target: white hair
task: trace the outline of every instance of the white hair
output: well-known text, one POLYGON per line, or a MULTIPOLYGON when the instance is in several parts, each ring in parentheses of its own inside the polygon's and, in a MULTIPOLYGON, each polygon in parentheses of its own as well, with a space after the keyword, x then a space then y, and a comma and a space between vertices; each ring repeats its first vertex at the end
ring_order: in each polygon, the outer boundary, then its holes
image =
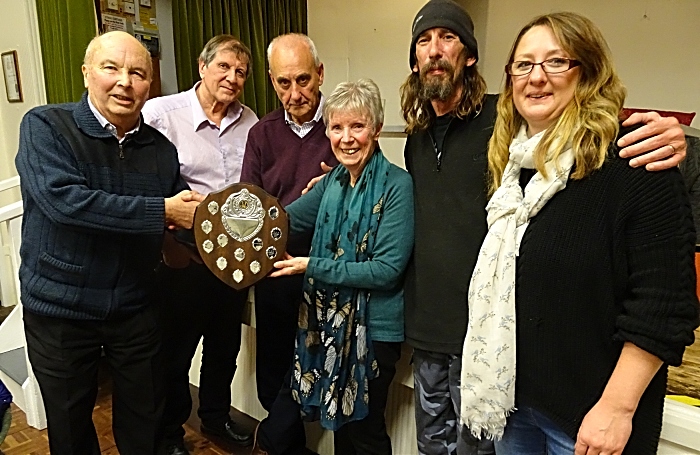
POLYGON ((366 116, 375 134, 384 120, 384 109, 379 88, 373 80, 364 78, 354 82, 343 82, 337 85, 329 97, 325 100, 323 108, 323 119, 328 128, 330 116, 339 112, 354 112, 366 116))
POLYGON ((318 68, 321 63, 318 54, 316 47, 314 43, 307 35, 299 33, 288 33, 290 34, 285 34, 275 37, 270 43, 267 49, 267 54, 268 64, 271 65, 271 58, 273 49, 281 40, 289 38, 295 38, 302 41, 307 45, 308 49, 312 56, 314 61, 315 67, 318 68))

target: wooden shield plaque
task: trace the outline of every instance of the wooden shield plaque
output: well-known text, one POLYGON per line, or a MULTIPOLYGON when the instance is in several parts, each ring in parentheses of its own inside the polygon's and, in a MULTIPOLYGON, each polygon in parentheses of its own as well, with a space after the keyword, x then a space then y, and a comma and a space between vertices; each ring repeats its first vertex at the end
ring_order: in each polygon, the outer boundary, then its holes
POLYGON ((238 291, 252 285, 267 275, 273 268, 274 261, 283 260, 288 234, 288 217, 278 200, 254 184, 237 183, 210 194, 196 209, 193 226, 197 247, 205 265, 221 280, 238 291))

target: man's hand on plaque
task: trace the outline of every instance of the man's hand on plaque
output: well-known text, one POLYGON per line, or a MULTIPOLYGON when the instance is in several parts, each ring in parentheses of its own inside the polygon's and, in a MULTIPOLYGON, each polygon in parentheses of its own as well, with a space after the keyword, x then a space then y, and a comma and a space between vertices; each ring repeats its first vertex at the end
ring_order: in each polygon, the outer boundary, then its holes
POLYGON ((277 277, 305 273, 309 262, 309 257, 293 257, 286 252, 282 261, 276 261, 273 266, 277 269, 268 276, 272 277, 277 277))

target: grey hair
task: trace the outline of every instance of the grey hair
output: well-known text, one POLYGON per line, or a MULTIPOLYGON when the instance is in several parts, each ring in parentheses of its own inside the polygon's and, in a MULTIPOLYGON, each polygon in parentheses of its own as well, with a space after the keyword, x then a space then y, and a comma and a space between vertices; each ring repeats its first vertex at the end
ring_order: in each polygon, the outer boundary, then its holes
POLYGON ((210 64, 215 58, 217 53, 221 51, 231 51, 238 57, 244 55, 247 59, 247 64, 246 77, 252 72, 252 54, 249 48, 237 38, 235 36, 228 34, 221 34, 213 37, 206 43, 199 56, 198 60, 204 63, 205 66, 210 64))
POLYGON ((275 37, 269 44, 267 49, 267 53, 268 65, 271 65, 271 57, 273 50, 274 46, 278 44, 280 40, 288 38, 295 38, 300 40, 306 44, 313 58, 316 69, 321 63, 316 47, 314 43, 307 35, 299 33, 288 33, 275 37))
POLYGON ((341 112, 352 112, 367 116, 367 118, 375 133, 379 130, 380 126, 384 121, 384 109, 379 88, 373 80, 364 78, 354 82, 343 82, 337 85, 331 94, 325 101, 323 107, 323 119, 326 126, 326 132, 328 133, 329 120, 331 115, 341 112))

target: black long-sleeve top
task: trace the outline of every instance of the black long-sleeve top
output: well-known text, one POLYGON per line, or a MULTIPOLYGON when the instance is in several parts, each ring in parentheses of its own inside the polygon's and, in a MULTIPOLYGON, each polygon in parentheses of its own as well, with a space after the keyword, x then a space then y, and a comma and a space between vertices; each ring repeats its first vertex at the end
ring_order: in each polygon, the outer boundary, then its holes
POLYGON ((569 180, 566 189, 556 194, 530 222, 522 241, 517 262, 516 297, 517 325, 517 359, 516 406, 530 406, 544 413, 575 439, 584 416, 599 399, 615 367, 624 343, 628 341, 657 356, 665 363, 644 393, 634 417, 632 434, 624 453, 638 455, 656 453, 661 427, 668 364, 680 365, 685 346, 693 342, 693 330, 698 324, 698 307, 694 261, 695 234, 688 196, 678 169, 654 173, 632 168, 614 149, 601 169, 581 180, 569 180))
POLYGON ((447 127, 442 142, 439 146, 430 128, 408 136, 404 151, 406 167, 414 182, 415 220, 415 242, 413 256, 406 273, 405 288, 405 318, 406 340, 413 348, 446 354, 461 355, 468 319, 467 296, 469 281, 487 230, 485 206, 487 199, 487 148, 495 120, 497 95, 487 95, 479 114, 462 119, 454 117, 447 127))

